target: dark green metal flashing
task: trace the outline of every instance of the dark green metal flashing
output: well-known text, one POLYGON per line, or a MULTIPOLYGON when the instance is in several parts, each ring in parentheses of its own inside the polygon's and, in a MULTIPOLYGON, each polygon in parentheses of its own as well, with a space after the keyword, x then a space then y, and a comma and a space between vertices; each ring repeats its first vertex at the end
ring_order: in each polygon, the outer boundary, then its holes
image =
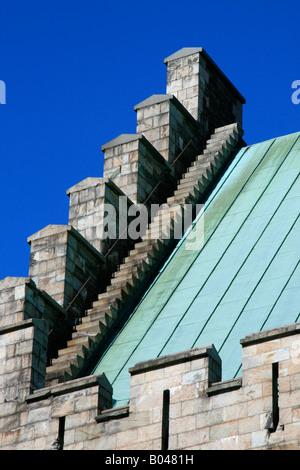
POLYGON ((130 376, 128 369, 139 362, 210 344, 214 344, 222 360, 223 380, 235 378, 241 374, 241 348, 240 341, 245 335, 299 321, 300 303, 300 279, 299 256, 300 224, 299 218, 300 196, 300 132, 247 147, 240 151, 206 203, 204 213, 204 243, 202 248, 194 250, 188 249, 190 241, 203 222, 201 215, 176 248, 117 337, 100 360, 94 373, 105 373, 113 387, 115 404, 120 406, 128 402, 130 393, 130 376))

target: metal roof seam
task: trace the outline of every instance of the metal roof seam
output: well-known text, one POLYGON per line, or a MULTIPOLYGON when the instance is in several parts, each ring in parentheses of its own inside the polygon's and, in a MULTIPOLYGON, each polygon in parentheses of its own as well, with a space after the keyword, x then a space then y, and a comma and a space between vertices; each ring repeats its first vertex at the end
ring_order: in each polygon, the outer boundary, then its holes
MULTIPOLYGON (((282 289, 275 302, 270 311, 268 315, 264 321, 259 331, 261 331, 265 328, 264 327, 272 313, 272 312, 277 304, 284 291, 288 285, 290 281, 297 269, 300 264, 300 260, 298 260, 292 272, 288 278, 288 279, 282 289)), ((296 318, 295 323, 297 320, 296 318)))

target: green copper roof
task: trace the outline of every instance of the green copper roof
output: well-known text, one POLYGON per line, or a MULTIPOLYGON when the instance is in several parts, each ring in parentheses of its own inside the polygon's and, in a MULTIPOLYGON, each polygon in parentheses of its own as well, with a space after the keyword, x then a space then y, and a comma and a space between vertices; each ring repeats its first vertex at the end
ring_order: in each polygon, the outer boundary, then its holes
POLYGON ((300 291, 299 247, 300 233, 299 209, 300 205, 300 132, 247 147, 241 150, 205 204, 204 218, 204 244, 202 249, 194 250, 187 249, 189 239, 203 221, 201 215, 188 233, 181 241, 121 331, 99 362, 94 373, 105 372, 114 389, 114 398, 118 406, 128 402, 130 394, 130 376, 127 370, 138 362, 214 343, 222 360, 223 372, 222 380, 226 380, 241 375, 241 348, 240 341, 245 335, 299 321, 300 291))

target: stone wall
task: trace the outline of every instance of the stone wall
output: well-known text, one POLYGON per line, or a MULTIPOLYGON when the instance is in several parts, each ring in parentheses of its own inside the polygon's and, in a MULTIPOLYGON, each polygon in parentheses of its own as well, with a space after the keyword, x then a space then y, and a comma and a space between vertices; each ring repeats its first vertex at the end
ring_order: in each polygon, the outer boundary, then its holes
POLYGON ((104 375, 88 377, 38 390, 32 387, 29 372, 23 382, 22 394, 12 392, 18 386, 20 374, 27 370, 37 346, 41 347, 43 341, 32 341, 36 326, 34 322, 12 332, 7 329, 0 329, 1 357, 7 357, 13 343, 28 354, 29 359, 12 373, 8 361, 2 382, 11 387, 1 388, 0 445, 3 450, 22 449, 45 449, 62 448, 72 450, 229 450, 263 449, 300 450, 300 417, 299 410, 300 388, 300 323, 248 336, 242 340, 242 377, 221 383, 221 361, 213 346, 195 349, 138 364, 129 371, 131 375, 131 397, 128 406, 111 409, 113 391, 104 375), (278 369, 278 378, 273 372, 278 369), (28 329, 29 335, 23 335, 28 329))

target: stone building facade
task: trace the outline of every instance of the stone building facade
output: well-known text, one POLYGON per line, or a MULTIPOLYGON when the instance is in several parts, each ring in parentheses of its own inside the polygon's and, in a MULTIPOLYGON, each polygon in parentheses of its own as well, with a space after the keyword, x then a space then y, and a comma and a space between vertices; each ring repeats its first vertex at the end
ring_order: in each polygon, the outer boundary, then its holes
POLYGON ((105 373, 93 374, 94 366, 130 316, 142 295, 178 242, 175 229, 182 223, 182 209, 188 202, 193 208, 193 218, 197 213, 197 205, 203 204, 239 150, 245 146, 242 128, 242 108, 245 100, 202 48, 184 48, 166 59, 167 71, 167 94, 152 96, 136 106, 137 134, 124 134, 103 146, 105 157, 103 178, 88 178, 68 190, 70 208, 68 226, 47 226, 27 239, 31 249, 28 278, 5 278, 0 283, 0 450, 234 450, 263 449, 300 450, 300 322, 240 337, 242 349, 242 368, 240 377, 222 382, 222 361, 214 345, 210 344, 140 362, 130 368, 130 399, 126 405, 115 406, 113 388, 105 373), (131 223, 135 207, 158 205, 156 213, 148 220, 146 230, 136 239, 122 237, 123 229, 131 223), (108 203, 120 215, 120 196, 125 203, 127 218, 116 225, 116 232, 104 238, 108 203), (165 204, 176 209, 167 223, 161 223, 161 218, 166 212, 165 204))

